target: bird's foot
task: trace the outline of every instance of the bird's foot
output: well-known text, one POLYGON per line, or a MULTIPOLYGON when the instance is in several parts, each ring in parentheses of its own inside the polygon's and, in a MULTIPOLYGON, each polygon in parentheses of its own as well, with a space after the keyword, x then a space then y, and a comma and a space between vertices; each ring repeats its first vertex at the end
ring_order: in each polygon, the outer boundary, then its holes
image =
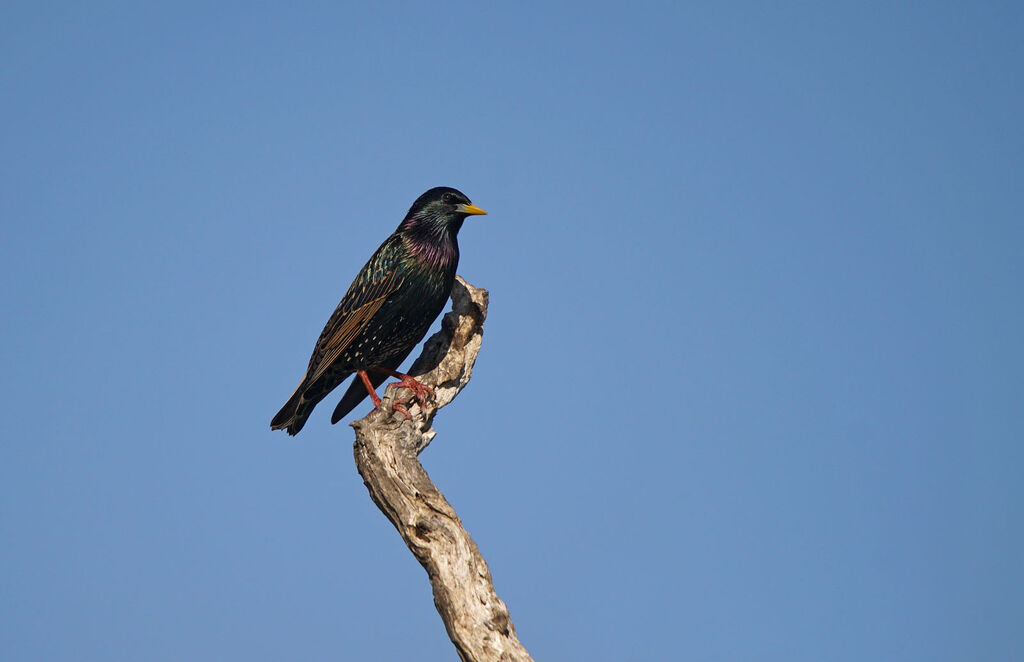
MULTIPOLYGON (((399 388, 407 388, 411 390, 417 402, 420 404, 421 408, 425 408, 428 398, 434 396, 434 390, 430 387, 418 381, 409 375, 392 370, 388 368, 378 367, 374 367, 370 369, 372 370, 392 376, 400 380, 387 386, 399 388)), ((402 413, 408 420, 412 420, 412 416, 404 404, 394 400, 392 402, 392 410, 402 413)), ((368 377, 364 377, 364 382, 369 383, 368 377)), ((375 400, 375 404, 379 406, 379 400, 375 400)), ((360 371, 361 376, 366 373, 360 371)))
POLYGON ((414 396, 419 403, 421 408, 426 406, 428 396, 432 397, 435 391, 430 387, 416 380, 412 377, 408 375, 403 375, 399 374, 402 380, 388 385, 398 388, 403 387, 408 388, 413 392, 414 396))

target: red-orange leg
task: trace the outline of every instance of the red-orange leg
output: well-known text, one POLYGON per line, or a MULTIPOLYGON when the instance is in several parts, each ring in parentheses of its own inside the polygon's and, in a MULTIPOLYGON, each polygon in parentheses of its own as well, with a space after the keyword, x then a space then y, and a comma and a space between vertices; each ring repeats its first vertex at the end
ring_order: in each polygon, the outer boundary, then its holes
POLYGON ((374 404, 375 408, 379 406, 382 401, 375 391, 375 390, 365 370, 356 370, 357 374, 362 381, 370 396, 374 404))
MULTIPOLYGON (((374 411, 381 403, 381 399, 377 394, 365 370, 357 370, 357 374, 363 383, 374 403, 374 411)), ((401 413, 409 420, 413 419, 407 408, 402 404, 397 402, 392 402, 392 409, 401 413)), ((420 386, 424 386, 413 380, 412 381, 420 386)))

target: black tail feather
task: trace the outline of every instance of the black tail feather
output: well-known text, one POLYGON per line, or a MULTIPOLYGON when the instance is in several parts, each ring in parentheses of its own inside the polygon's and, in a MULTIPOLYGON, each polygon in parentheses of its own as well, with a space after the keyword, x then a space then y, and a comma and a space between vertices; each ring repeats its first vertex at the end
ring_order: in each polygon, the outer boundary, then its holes
POLYGON ((323 378, 308 386, 304 380, 281 409, 274 417, 271 422, 271 430, 285 429, 289 435, 295 435, 301 430, 316 405, 339 383, 349 376, 343 373, 338 380, 326 383, 323 378))
POLYGON ((308 415, 309 411, 305 411, 305 416, 299 416, 299 410, 302 404, 304 393, 303 384, 300 385, 281 409, 273 418, 270 424, 272 430, 286 429, 289 435, 295 435, 302 427, 308 415))

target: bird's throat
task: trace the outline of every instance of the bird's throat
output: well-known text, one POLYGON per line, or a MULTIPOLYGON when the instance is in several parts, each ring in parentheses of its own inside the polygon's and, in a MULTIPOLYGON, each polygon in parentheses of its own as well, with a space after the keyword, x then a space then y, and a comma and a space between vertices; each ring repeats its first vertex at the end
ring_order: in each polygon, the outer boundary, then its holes
POLYGON ((459 250, 455 236, 443 230, 439 231, 418 228, 410 232, 406 233, 404 239, 407 252, 415 260, 422 265, 431 269, 454 270, 457 265, 459 257, 459 250))

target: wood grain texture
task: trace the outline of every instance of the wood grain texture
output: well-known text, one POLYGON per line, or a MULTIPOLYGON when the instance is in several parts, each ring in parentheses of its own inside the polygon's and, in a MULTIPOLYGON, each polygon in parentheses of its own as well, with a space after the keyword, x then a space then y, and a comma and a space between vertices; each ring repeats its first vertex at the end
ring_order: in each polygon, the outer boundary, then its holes
POLYGON ((452 293, 453 310, 442 320, 442 330, 427 340, 422 354, 409 371, 412 376, 435 390, 435 397, 421 408, 408 389, 387 388, 383 405, 352 425, 356 433, 354 451, 356 466, 374 502, 393 524, 411 551, 427 572, 438 611, 461 659, 468 662, 516 662, 533 660, 518 639, 506 605, 495 593, 489 569, 480 551, 439 489, 434 485, 416 457, 436 435, 431 425, 438 410, 451 402, 468 382, 480 347, 489 294, 457 277, 452 293), (391 412, 391 402, 396 398, 410 401, 411 421, 391 412))

